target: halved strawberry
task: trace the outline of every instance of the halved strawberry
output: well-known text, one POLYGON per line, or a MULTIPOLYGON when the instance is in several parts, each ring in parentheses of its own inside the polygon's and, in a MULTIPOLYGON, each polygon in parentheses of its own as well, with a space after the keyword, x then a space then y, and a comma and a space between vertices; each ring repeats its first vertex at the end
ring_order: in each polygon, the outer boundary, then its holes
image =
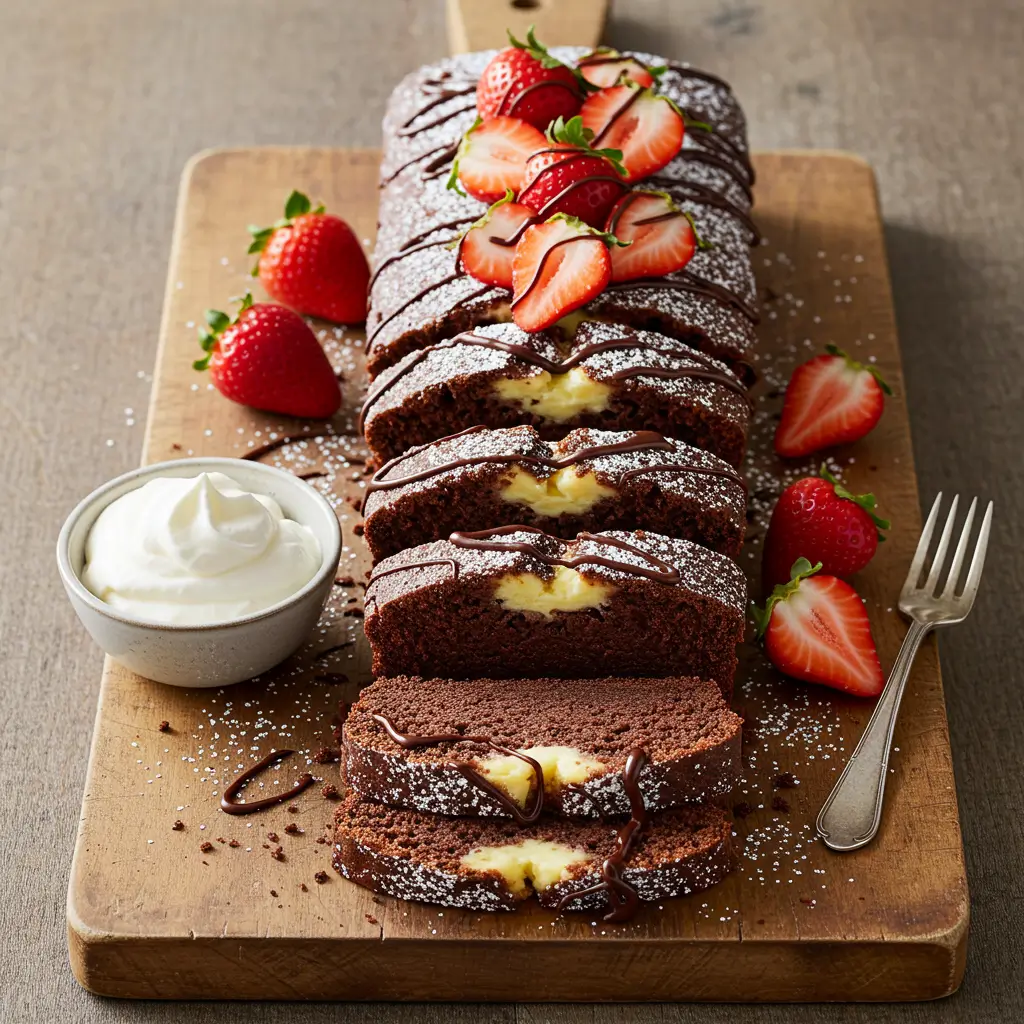
POLYGON ((522 182, 528 157, 547 144, 544 135, 537 129, 513 117, 496 117, 486 122, 479 118, 466 133, 460 145, 447 186, 460 192, 459 183, 470 194, 484 202, 492 203, 503 197, 508 190, 517 190, 522 182))
POLYGON ((611 249, 612 280, 617 282, 639 278, 661 276, 682 269, 691 259, 696 248, 706 245, 697 235, 690 215, 679 208, 667 193, 636 190, 625 194, 612 210, 605 229, 626 245, 611 249))
POLYGON ((618 149, 622 151, 627 181, 634 182, 653 173, 668 164, 682 148, 684 132, 684 116, 672 101, 632 82, 603 89, 590 95, 584 102, 580 112, 583 124, 594 132, 593 145, 618 149))
POLYGON ((511 46, 498 52, 486 66, 478 83, 476 95, 478 113, 485 120, 500 116, 515 117, 543 131, 557 117, 571 117, 579 110, 587 84, 578 70, 568 67, 552 56, 537 40, 531 25, 525 42, 518 41, 509 31, 511 46))
POLYGON ((547 135, 548 145, 535 153, 527 161, 525 176, 519 195, 519 202, 531 207, 545 220, 556 212, 574 216, 595 227, 602 227, 612 207, 625 190, 620 152, 612 149, 594 150, 589 146, 594 133, 585 130, 578 115, 566 123, 560 118, 550 126, 547 135))
POLYGON ((823 684, 858 696, 876 697, 884 687, 884 678, 863 603, 851 585, 833 576, 813 575, 821 569, 820 563, 813 567, 807 559, 799 558, 791 568, 791 581, 776 587, 763 610, 754 608, 757 635, 764 638, 766 653, 774 666, 792 678, 823 684))
POLYGON ((513 201, 513 194, 510 189, 504 198, 491 206, 485 215, 471 226, 462 237, 459 243, 459 255, 462 268, 473 277, 483 282, 512 290, 513 284, 513 261, 520 230, 536 216, 532 209, 513 201))
POLYGON ((593 85, 603 89, 616 85, 624 75, 629 79, 644 87, 653 87, 658 73, 664 71, 664 67, 649 68, 636 58, 622 55, 612 48, 601 47, 577 61, 577 65, 584 78, 593 85))
POLYGON ((883 392, 891 395, 891 390, 874 367, 857 363, 839 349, 830 345, 827 349, 828 354, 815 357, 794 370, 787 388, 781 418, 775 434, 775 450, 780 456, 792 458, 805 456, 825 448, 858 440, 872 430, 880 418, 884 404, 883 392))
POLYGON ((557 213, 548 221, 528 228, 516 248, 513 265, 513 286, 512 316, 515 322, 523 330, 534 332, 550 327, 562 317, 597 297, 610 281, 611 267, 608 245, 616 243, 613 238, 590 227, 577 218, 557 213))

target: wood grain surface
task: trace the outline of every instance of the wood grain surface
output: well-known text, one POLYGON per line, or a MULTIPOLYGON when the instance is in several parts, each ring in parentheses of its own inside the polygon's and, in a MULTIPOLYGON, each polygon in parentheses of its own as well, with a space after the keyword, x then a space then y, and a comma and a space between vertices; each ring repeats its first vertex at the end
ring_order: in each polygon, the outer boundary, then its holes
MULTIPOLYGON (((625 927, 527 906, 511 916, 469 913, 381 898, 321 870, 329 867, 331 802, 312 789, 284 805, 239 820, 219 811, 217 794, 243 770, 277 747, 296 748, 297 754, 265 779, 269 792, 282 791, 304 769, 336 783, 337 766, 316 764, 317 752, 335 746, 331 731, 337 704, 370 679, 358 584, 371 565, 354 508, 365 485, 365 448, 354 435, 353 415, 365 387, 362 331, 315 325, 346 386, 346 404, 330 424, 301 424, 228 403, 191 368, 197 313, 252 285, 242 225, 267 221, 294 183, 349 221, 367 242, 375 227, 378 154, 372 150, 266 148, 213 151, 190 161, 182 182, 143 459, 146 463, 193 455, 242 455, 289 436, 295 441, 267 452, 263 460, 299 472, 329 471, 310 482, 337 500, 344 542, 340 578, 317 631, 298 655, 257 682, 214 692, 170 689, 107 663, 67 904, 72 966, 81 983, 99 994, 156 998, 328 998, 606 1000, 702 999, 707 1000, 934 999, 959 985, 966 952, 968 901, 941 682, 933 643, 921 651, 908 687, 883 830, 869 849, 838 857, 814 840, 813 821, 867 718, 870 705, 782 681, 752 644, 743 646, 735 701, 746 719, 743 784, 734 795, 739 868, 726 882, 699 896, 646 909, 625 927), (776 785, 780 772, 794 776, 795 789, 776 785), (539 967, 526 993, 519 979, 539 967)), ((856 492, 874 489, 895 526, 859 583, 884 665, 890 665, 906 630, 892 606, 916 544, 920 518, 886 260, 872 172, 862 160, 842 154, 797 152, 756 155, 758 221, 765 238, 754 253, 764 318, 755 363, 761 374, 747 466, 754 515, 742 561, 756 593, 761 536, 779 485, 816 467, 817 460, 782 468, 770 449, 784 383, 796 362, 828 341, 875 363, 896 393, 877 429, 839 460, 845 484, 856 492)))
POLYGON ((0 590, 0 697, 4 870, 0 874, 0 996, 5 1020, 264 1022, 283 1020, 590 1024, 627 1021, 858 1024, 1019 1020, 1024 995, 1019 924, 1024 874, 1021 772, 1024 663, 1015 625, 1024 597, 1024 566, 1015 511, 1024 501, 1019 375, 1013 368, 1024 340, 1020 191, 1024 142, 1012 99, 1024 91, 1024 13, 1014 0, 966 5, 950 0, 742 3, 735 0, 617 0, 605 40, 689 59, 731 79, 747 112, 756 146, 840 146, 866 155, 878 172, 922 493, 951 488, 995 497, 1000 512, 979 604, 969 622, 940 636, 972 903, 971 942, 966 980, 958 995, 937 1004, 870 1006, 446 1006, 122 1003, 86 995, 67 970, 64 902, 98 688, 100 658, 64 601, 51 557, 57 529, 72 505, 93 486, 138 464, 180 171, 189 156, 205 146, 231 144, 377 145, 384 101, 397 76, 447 51, 443 0, 355 2, 236 0, 16 4, 2 0, 0 139, 0 352, 0 419, 6 446, 0 557, 7 585, 0 590), (252 56, 274 53, 273 68, 252 56))

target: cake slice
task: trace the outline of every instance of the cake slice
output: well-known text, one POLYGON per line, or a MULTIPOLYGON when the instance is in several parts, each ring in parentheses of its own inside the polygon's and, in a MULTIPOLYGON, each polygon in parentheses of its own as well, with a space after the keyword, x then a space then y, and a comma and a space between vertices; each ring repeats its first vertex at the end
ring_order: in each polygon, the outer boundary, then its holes
POLYGON ((364 630, 372 648, 374 676, 415 675, 442 678, 588 677, 689 675, 714 680, 729 697, 736 665, 736 646, 743 636, 746 581, 742 570, 731 559, 688 541, 642 531, 610 531, 563 540, 524 526, 508 526, 472 533, 455 533, 448 539, 410 548, 382 561, 373 571, 366 594, 364 630))
POLYGON ((675 340, 654 333, 590 321, 578 322, 567 341, 558 329, 530 334, 509 323, 485 326, 412 353, 373 381, 364 403, 361 422, 370 449, 381 463, 419 445, 480 424, 494 428, 526 423, 534 425, 542 438, 555 441, 579 426, 618 430, 650 429, 711 452, 737 467, 745 450, 750 411, 745 386, 725 366, 675 340))
POLYGON ((598 910, 612 906, 611 920, 626 920, 639 903, 699 892, 721 881, 733 867, 730 817, 715 805, 678 809, 651 818, 646 828, 637 831, 620 865, 616 855, 622 824, 570 822, 562 819, 543 819, 524 828, 511 821, 476 818, 447 818, 388 807, 348 795, 335 814, 334 868, 343 876, 378 893, 450 907, 482 911, 512 910, 534 894, 542 905, 567 910, 598 910))
POLYGON ((692 678, 513 679, 460 681, 395 676, 379 680, 363 690, 346 717, 343 731, 342 768, 347 783, 364 798, 394 806, 441 815, 529 818, 541 810, 573 818, 616 817, 631 811, 622 776, 631 750, 642 749, 648 758, 636 781, 648 812, 712 799, 730 791, 741 775, 741 718, 729 709, 715 683, 692 678))
MULTIPOLYGON (((403 79, 392 95, 384 122, 379 221, 368 317, 368 369, 372 378, 413 351, 474 327, 509 319, 510 292, 480 282, 462 271, 452 242, 486 211, 485 205, 445 188, 459 142, 475 118, 474 86, 490 54, 466 54, 421 69, 403 79)), ((585 310, 588 315, 663 331, 734 365, 745 363, 755 342, 756 294, 748 246, 758 238, 749 217, 753 171, 748 157, 744 117, 727 84, 711 75, 649 55, 637 54, 640 60, 665 67, 657 88, 689 115, 682 152, 663 170, 637 184, 641 188, 667 191, 695 220, 699 232, 712 246, 697 252, 685 270, 657 279, 644 279, 616 284, 585 310)), ((559 59, 572 63, 586 52, 577 48, 556 48, 559 59)))
POLYGON ((533 426, 490 430, 481 426, 410 450, 380 467, 369 483, 364 504, 364 535, 375 562, 408 547, 447 537, 451 532, 517 523, 538 527, 553 535, 573 537, 581 530, 640 528, 691 540, 737 559, 745 532, 746 486, 737 471, 716 456, 651 431, 612 432, 580 427, 558 442, 543 441, 533 426))

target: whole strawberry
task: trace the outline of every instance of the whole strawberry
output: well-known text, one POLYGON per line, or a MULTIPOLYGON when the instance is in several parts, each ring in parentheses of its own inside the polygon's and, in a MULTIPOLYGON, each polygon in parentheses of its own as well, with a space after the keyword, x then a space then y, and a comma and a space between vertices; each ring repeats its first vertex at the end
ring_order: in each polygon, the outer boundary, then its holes
POLYGON ((342 219, 325 213, 323 205, 312 210, 308 196, 293 190, 286 203, 284 217, 269 228, 249 227, 253 240, 248 252, 261 254, 252 272, 272 298, 304 314, 343 324, 356 324, 365 321, 370 271, 365 254, 353 231, 342 219))
POLYGON ((819 476, 800 479, 784 490, 773 511, 765 541, 762 568, 762 584, 766 592, 776 585, 789 581, 791 566, 801 556, 813 563, 821 563, 826 574, 844 578, 863 569, 875 554, 879 541, 885 539, 880 531, 889 528, 890 522, 875 515, 876 498, 873 494, 854 495, 844 487, 822 466, 819 476))
POLYGON ((209 329, 199 328, 200 343, 206 355, 192 364, 197 371, 209 370, 212 381, 220 393, 233 401, 262 410, 291 416, 324 419, 334 415, 341 403, 340 387, 328 359, 312 331, 299 314, 282 306, 263 303, 254 305, 250 294, 246 294, 235 319, 220 311, 207 310, 205 316, 209 329))
POLYGON ((859 440, 874 428, 882 414, 885 395, 892 395, 891 390, 874 367, 858 363, 837 347, 828 345, 826 354, 811 359, 794 370, 787 388, 781 417, 774 438, 775 452, 784 457, 797 458, 831 447, 859 440))
POLYGON ((857 696, 877 696, 883 690, 884 678, 863 602, 851 586, 834 576, 817 575, 822 567, 801 558, 793 564, 789 581, 775 588, 764 609, 753 609, 758 638, 763 638, 767 655, 772 664, 787 676, 832 687, 857 696))
POLYGON ((594 133, 583 127, 582 120, 577 116, 566 122, 560 117, 548 129, 547 138, 548 144, 529 157, 518 199, 519 203, 532 208, 543 220, 560 212, 577 218, 594 227, 602 227, 612 208, 626 190, 620 150, 593 150, 590 145, 594 133))
POLYGON ((551 56, 545 47, 537 41, 531 25, 524 44, 509 33, 510 46, 496 54, 485 68, 478 83, 476 95, 478 113, 484 121, 501 116, 517 118, 543 131, 558 117, 570 118, 579 111, 587 84, 580 73, 551 56))

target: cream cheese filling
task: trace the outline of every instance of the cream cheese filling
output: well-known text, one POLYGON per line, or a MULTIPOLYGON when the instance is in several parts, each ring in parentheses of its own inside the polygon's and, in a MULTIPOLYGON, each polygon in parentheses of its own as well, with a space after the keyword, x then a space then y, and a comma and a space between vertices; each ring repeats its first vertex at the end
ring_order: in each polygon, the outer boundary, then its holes
POLYGON ((495 597, 507 610, 535 612, 550 617, 555 611, 572 612, 602 606, 616 589, 612 584, 585 577, 574 568, 554 565, 554 575, 547 579, 532 573, 510 574, 498 578, 495 590, 495 597))
POLYGON ((526 505, 539 515, 554 517, 564 514, 577 514, 587 511, 600 501, 616 494, 615 488, 600 483, 593 472, 578 473, 574 467, 568 466, 558 470, 545 478, 539 479, 517 465, 511 479, 502 489, 499 495, 507 502, 526 505))
POLYGON ((461 858, 461 865, 470 870, 482 872, 495 871, 503 877, 514 895, 520 895, 526 892, 528 883, 538 892, 570 877, 568 870, 572 865, 593 860, 592 855, 579 849, 551 841, 528 839, 516 844, 497 847, 478 847, 461 858))

